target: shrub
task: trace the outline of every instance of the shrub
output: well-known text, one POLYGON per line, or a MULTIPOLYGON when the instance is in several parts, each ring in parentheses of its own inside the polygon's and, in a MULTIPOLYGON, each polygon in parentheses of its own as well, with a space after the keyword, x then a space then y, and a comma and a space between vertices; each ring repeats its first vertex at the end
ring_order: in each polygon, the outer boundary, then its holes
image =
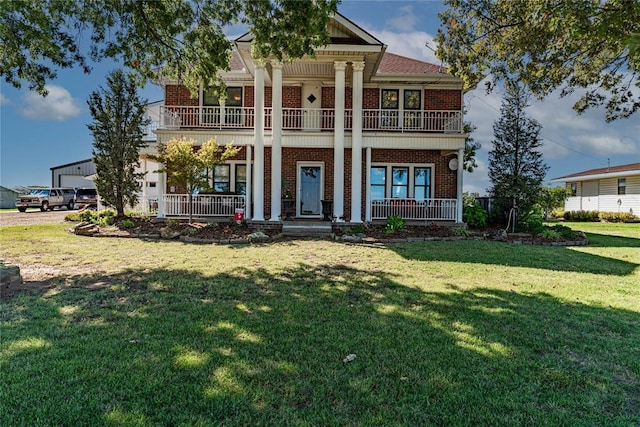
POLYGON ((405 227, 405 223, 406 223, 404 219, 398 215, 395 215, 387 217, 387 223, 385 227, 385 232, 388 233, 392 233, 405 227))
POLYGON ((518 228, 519 230, 534 234, 540 234, 544 229, 543 220, 543 216, 540 212, 531 211, 521 216, 518 222, 518 228))
POLYGON ((631 213, 627 212, 600 212, 598 217, 602 220, 610 222, 633 222, 638 221, 638 217, 637 217, 631 213))
POLYGON ((469 237, 471 234, 469 230, 465 227, 461 226, 456 226, 451 228, 451 232, 454 236, 469 237))
POLYGON ((582 222, 595 222, 599 221, 599 211, 569 211, 564 213, 564 219, 569 221, 582 222))
POLYGON ((132 220, 127 218, 128 219, 123 220, 121 226, 124 228, 130 228, 134 227, 135 224, 134 223, 132 220))
POLYGON ((465 205, 463 208, 463 220, 469 227, 476 228, 484 228, 487 222, 488 214, 481 206, 477 204, 471 205, 465 205))

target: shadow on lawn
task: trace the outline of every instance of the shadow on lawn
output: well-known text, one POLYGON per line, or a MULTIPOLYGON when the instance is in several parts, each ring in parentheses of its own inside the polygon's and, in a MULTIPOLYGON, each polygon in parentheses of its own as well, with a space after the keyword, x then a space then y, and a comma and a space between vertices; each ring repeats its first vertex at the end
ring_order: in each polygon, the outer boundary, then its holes
POLYGON ((300 265, 296 268, 275 273, 245 267, 224 275, 206 276, 186 271, 148 270, 116 275, 66 278, 69 285, 2 303, 2 390, 0 425, 35 425, 42 419, 53 425, 535 425, 632 425, 640 422, 640 334, 638 313, 565 302, 546 294, 526 294, 479 288, 462 292, 428 293, 398 285, 391 276, 339 265, 300 265), (358 355, 350 364, 342 360, 349 352, 358 355))

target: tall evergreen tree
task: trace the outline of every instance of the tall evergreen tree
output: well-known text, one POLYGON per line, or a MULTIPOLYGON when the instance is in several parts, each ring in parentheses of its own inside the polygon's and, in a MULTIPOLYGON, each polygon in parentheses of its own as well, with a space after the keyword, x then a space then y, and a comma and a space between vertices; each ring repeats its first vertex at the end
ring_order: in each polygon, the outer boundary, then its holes
POLYGON ((542 142, 540 136, 541 125, 535 120, 526 115, 525 110, 529 105, 530 96, 520 85, 510 84, 507 88, 506 95, 501 107, 501 116, 494 124, 493 129, 494 133, 493 148, 489 153, 489 177, 493 186, 489 192, 495 199, 495 205, 499 212, 508 210, 515 202, 521 215, 527 214, 538 200, 543 181, 549 167, 543 162, 541 150, 542 142))
POLYGON ((145 116, 146 101, 138 97, 135 78, 126 75, 122 70, 115 70, 108 75, 106 88, 101 87, 92 93, 87 102, 94 121, 87 126, 94 136, 93 148, 93 160, 96 166, 97 175, 95 185, 103 203, 116 209, 117 217, 124 217, 124 206, 137 204, 137 194, 140 190, 140 180, 144 177, 144 173, 135 173, 136 167, 139 167, 139 152, 146 144, 143 140, 145 126, 149 123, 145 116))

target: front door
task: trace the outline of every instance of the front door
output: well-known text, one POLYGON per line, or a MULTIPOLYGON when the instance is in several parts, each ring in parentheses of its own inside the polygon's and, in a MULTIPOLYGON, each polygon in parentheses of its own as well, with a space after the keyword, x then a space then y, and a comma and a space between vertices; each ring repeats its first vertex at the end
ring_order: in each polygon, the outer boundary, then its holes
POLYGON ((321 200, 323 197, 323 163, 300 163, 298 166, 298 172, 299 192, 297 199, 297 217, 320 217, 322 212, 322 207, 321 200))

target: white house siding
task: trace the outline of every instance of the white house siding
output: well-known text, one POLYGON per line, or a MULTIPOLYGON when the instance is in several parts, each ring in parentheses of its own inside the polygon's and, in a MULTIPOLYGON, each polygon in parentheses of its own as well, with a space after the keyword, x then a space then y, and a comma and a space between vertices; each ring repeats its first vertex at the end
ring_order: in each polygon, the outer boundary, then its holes
POLYGON ((599 210, 599 181, 586 181, 582 183, 581 206, 581 210, 588 211, 595 211, 599 210))

